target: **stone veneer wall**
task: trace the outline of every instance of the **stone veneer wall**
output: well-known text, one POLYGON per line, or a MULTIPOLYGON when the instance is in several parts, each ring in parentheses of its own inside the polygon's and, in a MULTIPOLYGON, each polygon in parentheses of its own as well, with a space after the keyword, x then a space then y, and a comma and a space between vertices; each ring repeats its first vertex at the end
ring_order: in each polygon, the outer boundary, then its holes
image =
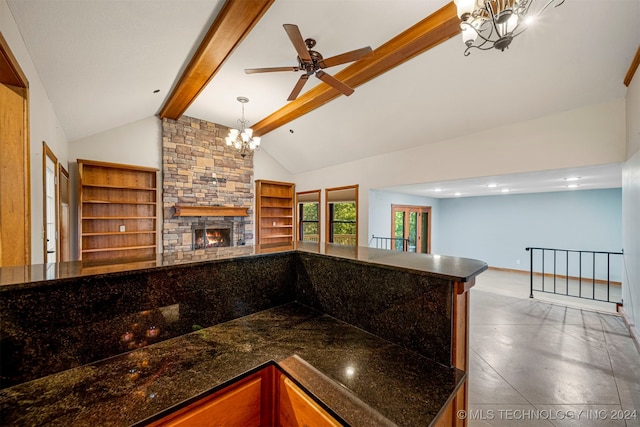
POLYGON ((253 153, 248 154, 243 158, 237 151, 226 146, 224 139, 228 132, 228 128, 221 125, 190 117, 182 116, 179 120, 163 119, 162 126, 163 160, 163 223, 162 236, 164 253, 172 253, 192 250, 192 225, 205 222, 210 225, 234 222, 234 240, 243 237, 246 244, 253 244, 253 153), (228 206, 249 208, 249 217, 174 217, 176 204, 194 206, 228 206), (244 221, 244 237, 240 235, 238 221, 244 221))

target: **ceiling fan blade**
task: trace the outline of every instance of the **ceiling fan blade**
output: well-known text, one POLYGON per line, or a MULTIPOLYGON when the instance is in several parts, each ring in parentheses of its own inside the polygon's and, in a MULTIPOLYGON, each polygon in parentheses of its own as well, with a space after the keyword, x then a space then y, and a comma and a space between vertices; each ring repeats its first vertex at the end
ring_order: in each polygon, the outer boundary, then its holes
POLYGON ((244 70, 246 74, 261 73, 270 72, 291 71, 299 71, 299 67, 294 67, 290 66, 288 67, 274 67, 260 68, 256 68, 246 69, 244 70))
POLYGON ((289 37, 300 58, 304 61, 310 62, 311 58, 304 40, 297 26, 293 24, 284 24, 283 26, 289 37))
POLYGON ((291 101, 295 100, 300 92, 307 81, 309 77, 309 75, 307 74, 303 74, 299 79, 296 84, 292 91, 287 100, 291 101))
POLYGON ((351 51, 331 57, 322 60, 318 62, 320 68, 325 68, 350 62, 355 61, 359 59, 364 57, 373 56, 373 51, 371 47, 367 46, 367 47, 351 51))
POLYGON ((316 72, 316 76, 321 80, 326 83, 330 85, 341 92, 346 96, 350 95, 355 91, 353 89, 339 80, 321 70, 316 72))

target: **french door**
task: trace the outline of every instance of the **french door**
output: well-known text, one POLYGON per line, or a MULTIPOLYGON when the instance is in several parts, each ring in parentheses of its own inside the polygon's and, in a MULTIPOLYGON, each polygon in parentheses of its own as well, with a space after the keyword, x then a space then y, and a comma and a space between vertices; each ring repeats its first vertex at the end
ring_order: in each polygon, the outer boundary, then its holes
POLYGON ((431 207, 421 206, 397 205, 392 205, 392 222, 391 226, 392 246, 392 250, 426 253, 430 253, 431 207))

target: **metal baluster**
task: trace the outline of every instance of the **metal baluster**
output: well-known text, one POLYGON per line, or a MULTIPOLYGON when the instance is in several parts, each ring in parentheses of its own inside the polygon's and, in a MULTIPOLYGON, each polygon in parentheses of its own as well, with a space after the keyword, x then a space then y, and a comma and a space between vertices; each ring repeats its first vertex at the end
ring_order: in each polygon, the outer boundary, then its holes
POLYGON ((533 298, 533 267, 534 269, 533 262, 533 248, 527 248, 526 250, 530 252, 530 298, 533 298))
POLYGON ((582 251, 579 251, 579 295, 580 299, 582 296, 581 289, 582 289, 581 285, 582 273, 581 274, 582 266, 582 251))
POLYGON ((556 293, 556 253, 556 249, 553 249, 553 289, 554 289, 553 293, 556 293))
POLYGON ((610 302, 610 255, 611 254, 607 253, 607 301, 610 302))
POLYGON ((565 295, 569 295, 569 251, 566 251, 566 268, 565 272, 566 276, 566 290, 565 295))
POLYGON ((596 256, 595 252, 593 252, 592 263, 592 299, 595 300, 595 270, 596 256))

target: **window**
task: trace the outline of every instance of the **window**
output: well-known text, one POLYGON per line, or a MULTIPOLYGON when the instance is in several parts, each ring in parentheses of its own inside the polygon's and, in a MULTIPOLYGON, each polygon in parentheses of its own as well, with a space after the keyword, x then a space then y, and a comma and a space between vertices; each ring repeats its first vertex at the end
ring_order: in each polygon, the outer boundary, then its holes
POLYGON ((358 196, 358 185, 353 186, 334 188, 326 190, 326 203, 327 219, 326 242, 352 246, 357 246, 358 242, 358 226, 357 222, 358 212, 358 206, 357 202, 358 196))
POLYGON ((335 202, 333 203, 329 203, 329 211, 330 225, 329 232, 330 234, 329 241, 335 243, 345 245, 355 246, 356 236, 356 206, 355 202, 335 202))
POLYGON ((300 202, 298 205, 299 210, 298 214, 300 219, 299 224, 298 236, 299 236, 298 240, 314 242, 319 242, 319 202, 300 202))
POLYGON ((297 220, 296 226, 297 232, 297 241, 320 242, 320 220, 321 216, 320 205, 320 198, 321 190, 311 190, 313 191, 296 192, 297 220))

